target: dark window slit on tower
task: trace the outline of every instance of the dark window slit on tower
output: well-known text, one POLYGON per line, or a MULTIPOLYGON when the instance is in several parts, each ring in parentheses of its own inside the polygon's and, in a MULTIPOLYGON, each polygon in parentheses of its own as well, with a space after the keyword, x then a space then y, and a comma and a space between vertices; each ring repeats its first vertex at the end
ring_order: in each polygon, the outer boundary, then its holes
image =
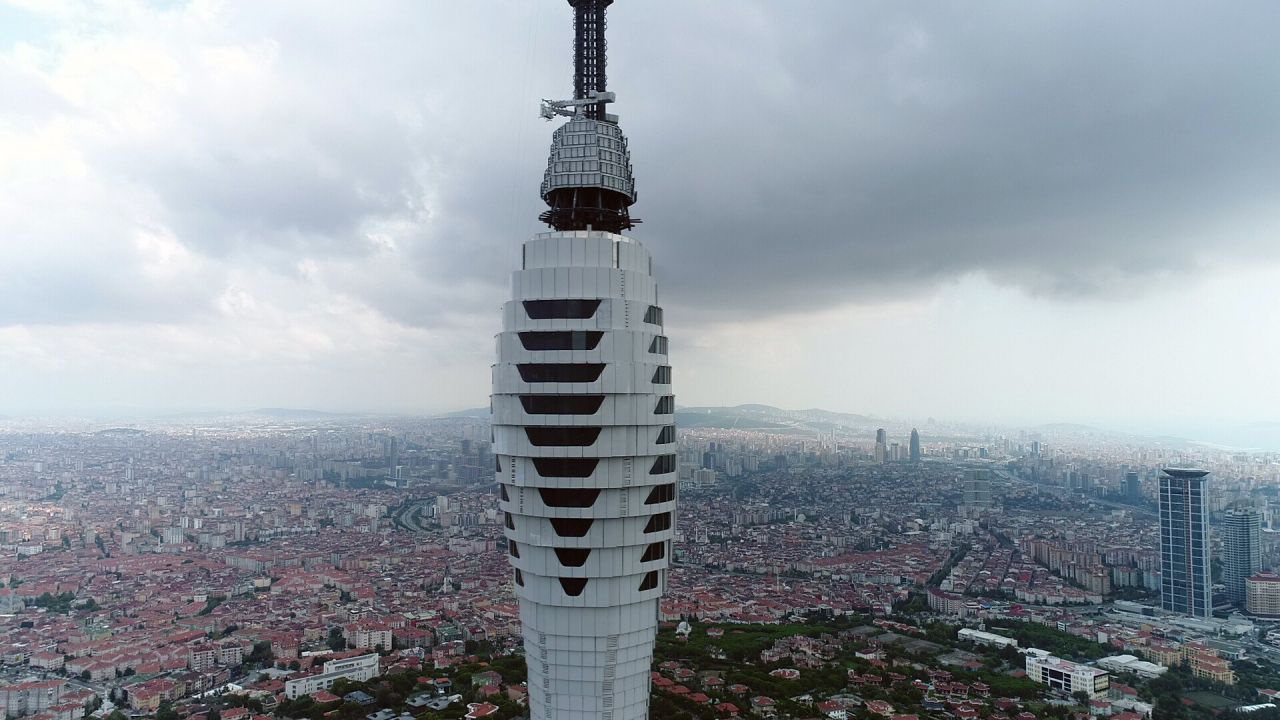
POLYGON ((582 567, 591 554, 591 549, 575 548, 555 548, 555 553, 561 565, 565 567, 582 567))
POLYGON ((594 505, 601 492, 601 488, 539 488, 538 491, 543 502, 547 507, 566 508, 588 508, 594 505))
POLYGON ((521 395, 520 399, 525 412, 532 415, 591 415, 597 413, 605 399, 605 395, 521 395))
POLYGON ((561 537, 583 537, 588 533, 593 525, 593 519, 585 518, 551 518, 550 522, 556 534, 561 537))
POLYGON ((654 475, 675 472, 677 468, 677 459, 675 454, 656 457, 651 467, 649 474, 654 475))
POLYGON ((583 478, 590 476, 595 470, 599 460, 598 458, 532 458, 535 469, 540 476, 548 478, 564 478, 568 477, 583 478))
POLYGON ((559 578, 559 581, 565 594, 572 597, 576 597, 582 594, 588 582, 588 578, 559 578))
POLYGON ((522 302, 524 308, 530 319, 588 319, 594 316, 601 303, 600 299, 557 299, 555 300, 527 300, 522 302))
POLYGON ((524 348, 530 351, 589 350, 594 350, 599 344, 603 336, 603 331, 527 331, 518 333, 519 337, 524 348))
POLYGON ((665 557, 665 542, 659 542, 648 545, 640 560, 642 563, 660 560, 665 557))
POLYGON ((659 532, 670 529, 671 525, 671 513, 662 513, 651 516, 644 529, 645 534, 659 532))
POLYGON ((598 380, 605 366, 603 363, 566 363, 562 364, 546 363, 527 363, 517 365, 522 381, 529 383, 585 383, 594 382, 598 380))
POLYGON ((653 487, 645 501, 646 505, 658 504, 665 502, 670 502, 675 500, 675 484, 665 484, 653 487))
POLYGON ((537 447, 585 447, 594 444, 601 431, 601 427, 543 427, 531 426, 525 428, 527 436, 531 444, 537 447))

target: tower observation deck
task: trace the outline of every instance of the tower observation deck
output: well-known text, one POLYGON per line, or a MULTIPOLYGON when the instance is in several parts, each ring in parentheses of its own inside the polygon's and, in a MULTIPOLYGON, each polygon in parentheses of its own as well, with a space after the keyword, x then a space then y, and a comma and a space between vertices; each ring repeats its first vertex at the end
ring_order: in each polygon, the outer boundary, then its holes
POLYGON ((606 106, 615 98, 606 88, 605 11, 613 0, 568 0, 574 12, 574 98, 541 101, 544 119, 567 118, 555 131, 541 193, 549 208, 539 217, 552 228, 524 243, 497 342, 497 362, 493 365, 492 420, 499 502, 520 613, 528 671, 530 720, 647 720, 651 669, 659 600, 666 587, 676 520, 677 468, 671 369, 651 257, 641 243, 622 233, 639 222, 628 215, 636 196, 626 138, 606 106))
POLYGON ((556 230, 600 230, 617 233, 631 228, 641 221, 630 217, 629 208, 637 200, 627 141, 618 125, 618 117, 606 112, 607 104, 614 101, 615 95, 607 91, 606 28, 605 10, 614 0, 568 0, 575 13, 574 72, 574 96, 572 100, 543 100, 541 115, 548 120, 560 114, 572 119, 554 132, 549 160, 541 191, 548 208, 539 218, 556 230))

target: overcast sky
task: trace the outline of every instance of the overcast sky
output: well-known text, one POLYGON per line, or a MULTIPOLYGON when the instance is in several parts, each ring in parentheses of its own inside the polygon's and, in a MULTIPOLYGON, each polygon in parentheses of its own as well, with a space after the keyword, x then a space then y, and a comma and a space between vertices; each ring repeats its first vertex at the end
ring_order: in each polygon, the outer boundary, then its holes
MULTIPOLYGON (((1213 423, 1280 421, 1280 16, 1280 3, 1084 2, 923 3, 780 0, 619 0, 610 11, 610 87, 631 146, 640 195, 636 237, 654 250, 681 404, 766 403, 887 415, 1013 422, 1077 421, 1173 433, 1213 423)), ((570 10, 563 0, 353 2, 0 0, 0 414, 288 407, 428 413, 485 404, 499 314, 521 241, 540 229, 538 187, 553 126, 536 118, 538 98, 570 95, 570 10)))

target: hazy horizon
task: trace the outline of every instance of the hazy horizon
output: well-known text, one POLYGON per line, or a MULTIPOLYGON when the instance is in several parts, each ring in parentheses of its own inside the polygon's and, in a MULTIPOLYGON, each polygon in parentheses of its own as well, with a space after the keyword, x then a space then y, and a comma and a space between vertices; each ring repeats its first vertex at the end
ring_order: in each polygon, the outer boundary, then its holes
MULTIPOLYGON (((1280 452, 1280 422, 1258 421, 1235 424, 1182 427, 1150 427, 1115 425, 1102 421, 1074 420, 1000 420, 946 417, 909 417, 861 413, 855 410, 825 407, 784 407, 749 402, 730 405, 677 405, 678 412, 685 413, 706 409, 736 410, 745 406, 761 405, 789 413, 819 411, 863 417, 870 421, 900 428, 918 427, 926 437, 937 426, 997 432, 1068 432, 1077 428, 1106 434, 1158 441, 1171 439, 1224 449, 1263 453, 1280 452)), ((470 406, 437 410, 406 411, 366 408, 280 407, 265 406, 206 408, 141 408, 60 409, 47 412, 0 416, 0 430, 4 424, 43 423, 63 427, 75 423, 109 424, 168 423, 180 426, 186 423, 241 416, 279 416, 280 420, 313 421, 327 418, 335 420, 366 418, 428 419, 472 412, 488 413, 487 405, 477 403, 470 406)))

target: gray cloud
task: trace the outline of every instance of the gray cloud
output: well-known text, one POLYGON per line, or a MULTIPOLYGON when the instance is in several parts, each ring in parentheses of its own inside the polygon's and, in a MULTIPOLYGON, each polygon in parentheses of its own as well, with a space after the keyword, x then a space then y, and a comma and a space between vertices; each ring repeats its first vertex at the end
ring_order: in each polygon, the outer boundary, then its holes
MULTIPOLYGON (((726 318, 746 307, 758 315, 913 295, 965 273, 980 272, 1034 294, 1065 297, 1130 292, 1148 280, 1198 268, 1208 256, 1251 257, 1274 253, 1275 202, 1280 194, 1280 57, 1270 32, 1280 21, 1275 3, 1245 2, 1207 10, 1190 3, 997 3, 965 7, 907 3, 622 0, 612 8, 610 72, 641 185, 637 236, 655 249, 666 298, 691 322, 726 318)), ((199 25, 169 12, 101 31, 165 55, 175 68, 156 82, 113 72, 137 107, 83 98, 75 110, 23 77, 23 92, 80 124, 81 158, 102 180, 146 201, 113 210, 111 189, 84 204, 75 230, 33 227, 30 237, 99 227, 99 247, 121 247, 138 225, 160 225, 197 258, 198 279, 130 283, 138 269, 127 256, 110 268, 79 251, 43 255, 15 294, 36 300, 9 306, 3 322, 170 319, 207 312, 235 267, 263 267, 292 278, 299 260, 313 260, 331 289, 354 295, 401 323, 431 327, 496 314, 519 242, 537 227, 537 190, 551 127, 533 119, 537 98, 568 93, 570 21, 562 2, 387 3, 352 14, 346 5, 308 9, 267 3, 199 25), (55 274, 79 290, 36 293, 32 287, 55 274), (210 63, 230 48, 232 62, 210 63)))
POLYGON ((630 125, 651 243, 658 245, 665 279, 681 301, 695 307, 735 307, 742 302, 783 310, 878 298, 913 290, 961 273, 980 271, 1034 293, 1065 295, 1107 293, 1122 283, 1195 266, 1206 253, 1247 254, 1276 249, 1248 231, 1226 238, 1215 227, 1266 228, 1275 218, 1266 208, 1280 198, 1280 91, 1280 58, 1268 30, 1280 17, 1275 5, 1237 5, 1208 14, 1166 4, 995 4, 959 7, 811 3, 757 4, 762 19, 745 35, 731 22, 697 41, 708 25, 682 24, 642 52, 678 56, 681 47, 702 46, 696 64, 645 64, 628 96, 671 98, 654 109, 646 107, 630 125))

